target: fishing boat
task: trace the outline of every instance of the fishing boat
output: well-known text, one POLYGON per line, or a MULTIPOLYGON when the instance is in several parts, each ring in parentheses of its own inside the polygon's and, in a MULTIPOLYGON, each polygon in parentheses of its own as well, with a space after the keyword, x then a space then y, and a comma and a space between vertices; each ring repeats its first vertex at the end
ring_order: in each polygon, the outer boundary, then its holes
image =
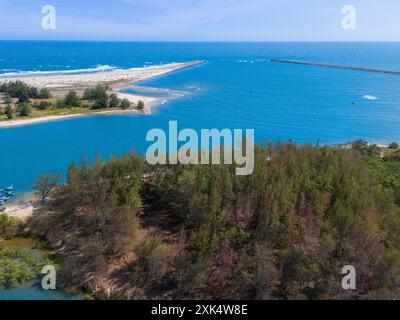
POLYGON ((10 186, 0 189, 0 205, 4 205, 6 202, 10 200, 10 198, 14 196, 13 185, 10 185, 10 186))

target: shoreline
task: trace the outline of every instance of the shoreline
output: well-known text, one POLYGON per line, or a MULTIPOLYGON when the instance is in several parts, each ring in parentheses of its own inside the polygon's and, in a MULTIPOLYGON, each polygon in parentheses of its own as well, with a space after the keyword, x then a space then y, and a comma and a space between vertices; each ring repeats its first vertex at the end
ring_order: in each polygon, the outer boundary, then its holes
POLYGON ((157 66, 146 67, 126 69, 119 69, 111 71, 105 71, 93 73, 69 74, 57 74, 33 76, 24 76, 24 75, 12 77, 0 77, 0 84, 5 82, 22 81, 26 83, 27 85, 39 88, 47 88, 51 90, 63 89, 61 90, 75 89, 75 90, 94 87, 100 84, 103 85, 108 85, 114 89, 118 90, 129 84, 147 80, 191 67, 197 65, 205 63, 204 60, 189 61, 191 62, 165 64, 157 66))
POLYGON ((106 110, 83 113, 59 115, 52 115, 23 119, 0 121, 0 129, 4 129, 38 124, 48 122, 67 120, 79 117, 89 116, 104 115, 139 114, 150 115, 153 107, 163 104, 163 99, 122 92, 121 90, 131 84, 137 83, 148 80, 204 63, 204 59, 183 63, 175 63, 152 67, 136 68, 87 74, 59 75, 28 77, 25 76, 0 78, 0 84, 5 82, 21 80, 29 85, 41 88, 46 88, 57 91, 74 90, 80 90, 93 87, 97 85, 109 85, 111 90, 121 99, 126 99, 136 105, 140 99, 145 102, 145 110, 131 109, 124 110, 120 109, 106 110))
POLYGON ((76 118, 88 116, 115 115, 140 114, 147 115, 151 115, 152 112, 151 109, 156 106, 162 104, 162 100, 150 97, 142 96, 116 91, 118 98, 122 99, 126 98, 128 100, 133 103, 137 103, 138 100, 141 100, 145 102, 145 110, 142 111, 137 109, 115 109, 98 111, 94 111, 85 113, 81 113, 60 115, 53 115, 23 119, 3 121, 0 122, 0 130, 5 129, 26 126, 44 123, 49 122, 53 122, 73 119, 76 118))
MULTIPOLYGON (((24 222, 31 216, 32 216, 36 205, 35 196, 33 192, 25 192, 17 196, 8 203, 3 206, 5 209, 3 213, 11 217, 17 218, 24 222)), ((380 144, 369 142, 366 143, 369 145, 375 145, 381 149, 381 156, 395 152, 400 152, 400 149, 394 150, 390 149, 389 144, 380 144)), ((344 143, 346 144, 326 145, 332 148, 343 149, 351 149, 352 145, 348 143, 344 143)))
POLYGON ((35 201, 33 193, 29 192, 31 193, 26 193, 17 197, 5 205, 4 204, 5 210, 3 213, 11 217, 17 218, 18 219, 24 222, 33 214, 35 201))
POLYGON ((132 110, 110 110, 106 111, 103 111, 87 113, 81 113, 65 115, 56 115, 39 117, 27 119, 15 120, 6 121, 0 122, 0 129, 14 128, 17 127, 33 125, 42 123, 59 121, 88 116, 105 115, 109 115, 128 114, 141 113, 140 111, 132 110))

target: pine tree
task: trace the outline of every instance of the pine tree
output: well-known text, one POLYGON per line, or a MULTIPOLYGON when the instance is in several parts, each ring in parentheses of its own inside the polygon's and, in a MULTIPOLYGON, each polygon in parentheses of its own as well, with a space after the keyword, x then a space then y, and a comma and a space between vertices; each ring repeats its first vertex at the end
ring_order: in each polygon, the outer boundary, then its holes
POLYGON ((79 170, 75 162, 74 163, 73 161, 68 170, 67 177, 67 185, 69 189, 72 192, 78 192, 80 188, 80 175, 79 170))
POLYGON ((77 95, 76 91, 72 90, 70 90, 66 96, 65 95, 64 102, 67 107, 79 107, 80 103, 80 100, 78 96, 77 95))
POLYGON ((11 106, 11 105, 8 104, 5 110, 5 113, 8 119, 11 120, 13 117, 13 110, 11 106))
POLYGON ((117 95, 113 93, 113 94, 110 95, 109 102, 109 107, 112 108, 117 108, 120 103, 120 99, 118 99, 117 95))
POLYGON ((137 107, 138 109, 143 111, 145 107, 145 105, 144 101, 140 100, 139 100, 137 104, 137 107))

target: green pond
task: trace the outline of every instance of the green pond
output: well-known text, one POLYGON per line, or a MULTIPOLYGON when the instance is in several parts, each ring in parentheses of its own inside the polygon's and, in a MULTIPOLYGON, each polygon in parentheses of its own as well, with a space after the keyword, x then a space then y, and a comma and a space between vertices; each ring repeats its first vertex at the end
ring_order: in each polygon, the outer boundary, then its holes
POLYGON ((26 283, 17 288, 8 289, 0 291, 0 300, 79 300, 83 299, 83 296, 77 295, 72 295, 59 290, 43 290, 41 286, 40 281, 33 281, 26 283))
MULTIPOLYGON (((4 289, 0 289, 0 300, 79 300, 83 299, 83 295, 71 294, 65 292, 61 290, 46 290, 42 289, 41 282, 40 280, 34 280, 25 283, 16 288, 4 289)), ((5 247, 22 248, 31 250, 35 256, 41 259, 45 259, 51 253, 45 249, 39 248, 38 241, 32 239, 20 238, 16 238, 10 240, 0 241, 0 247, 5 247)))

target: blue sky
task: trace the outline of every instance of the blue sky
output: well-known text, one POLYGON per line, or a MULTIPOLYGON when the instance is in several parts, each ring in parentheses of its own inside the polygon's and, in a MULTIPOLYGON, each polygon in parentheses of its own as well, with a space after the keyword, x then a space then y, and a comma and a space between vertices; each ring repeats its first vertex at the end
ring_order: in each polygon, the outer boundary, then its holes
POLYGON ((0 0, 0 39, 47 39, 70 40, 175 41, 335 41, 400 41, 400 0, 236 0, 44 0, 0 0), (52 5, 56 8, 57 26, 56 30, 50 31, 41 29, 42 14, 41 10, 44 5, 52 5), (343 30, 341 23, 343 15, 341 11, 343 6, 350 4, 357 9, 357 24, 355 30, 343 30))

